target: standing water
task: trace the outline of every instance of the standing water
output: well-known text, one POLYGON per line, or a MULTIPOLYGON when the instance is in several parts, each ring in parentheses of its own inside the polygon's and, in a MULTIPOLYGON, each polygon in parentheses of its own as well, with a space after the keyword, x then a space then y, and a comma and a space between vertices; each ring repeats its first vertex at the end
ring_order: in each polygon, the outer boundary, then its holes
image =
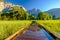
POLYGON ((15 40, 54 40, 54 39, 50 34, 49 36, 48 32, 46 32, 43 28, 39 28, 38 24, 35 24, 31 25, 29 29, 23 34, 19 36, 16 37, 15 40))

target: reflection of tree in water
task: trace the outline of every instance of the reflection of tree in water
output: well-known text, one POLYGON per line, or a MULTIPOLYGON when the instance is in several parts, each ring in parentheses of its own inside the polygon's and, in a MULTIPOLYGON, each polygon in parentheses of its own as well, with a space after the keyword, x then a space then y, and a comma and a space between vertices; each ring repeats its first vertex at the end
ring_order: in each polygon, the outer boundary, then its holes
POLYGON ((38 24, 37 23, 33 23, 32 25, 31 23, 31 27, 30 25, 29 30, 33 31, 37 31, 41 29, 40 28, 38 24))
POLYGON ((15 40, 50 40, 48 38, 43 31, 41 27, 40 29, 40 25, 37 23, 33 21, 31 25, 27 31, 23 34, 17 37, 15 40))

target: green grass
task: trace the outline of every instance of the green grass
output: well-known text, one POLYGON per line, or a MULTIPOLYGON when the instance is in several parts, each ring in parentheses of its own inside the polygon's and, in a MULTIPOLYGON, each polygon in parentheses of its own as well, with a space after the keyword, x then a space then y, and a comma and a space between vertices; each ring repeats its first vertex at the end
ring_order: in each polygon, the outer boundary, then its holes
MULTIPOLYGON (((3 40, 13 34, 20 29, 30 24, 32 22, 27 20, 27 21, 22 20, 24 21, 0 21, 0 40, 3 40)), ((38 23, 44 25, 44 27, 51 31, 52 32, 58 35, 60 35, 59 31, 60 33, 60 20, 44 20, 46 21, 40 20, 36 20, 38 23)))
POLYGON ((30 21, 0 21, 0 40, 3 40, 11 35, 20 29, 26 26, 27 25, 28 25, 32 22, 30 21))
POLYGON ((48 20, 42 21, 43 20, 39 21, 36 21, 40 24, 41 24, 46 28, 55 34, 58 34, 56 35, 60 36, 60 20, 48 20))

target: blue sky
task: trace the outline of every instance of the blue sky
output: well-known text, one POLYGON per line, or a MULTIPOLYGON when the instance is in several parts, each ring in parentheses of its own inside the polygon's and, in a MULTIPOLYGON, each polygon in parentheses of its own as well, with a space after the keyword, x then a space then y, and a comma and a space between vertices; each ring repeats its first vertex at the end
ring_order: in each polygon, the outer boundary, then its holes
POLYGON ((5 0, 5 2, 10 2, 14 4, 22 5, 23 6, 28 10, 35 8, 37 8, 41 10, 42 11, 46 11, 53 8, 60 8, 60 0, 5 0))

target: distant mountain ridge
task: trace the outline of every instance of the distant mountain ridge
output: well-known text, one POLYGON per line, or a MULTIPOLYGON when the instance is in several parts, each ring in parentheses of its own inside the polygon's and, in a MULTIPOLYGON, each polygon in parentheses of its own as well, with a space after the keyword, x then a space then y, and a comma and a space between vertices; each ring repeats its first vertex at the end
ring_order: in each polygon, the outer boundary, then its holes
POLYGON ((45 12, 47 12, 48 13, 56 16, 56 18, 60 17, 60 8, 54 8, 52 9, 51 9, 45 12))
MULTIPOLYGON (((60 8, 54 8, 47 11, 43 11, 49 13, 51 15, 55 15, 57 17, 55 18, 60 18, 60 8)), ((41 10, 37 9, 33 8, 35 9, 28 10, 29 14, 30 14, 37 17, 39 12, 43 12, 41 10)))
MULTIPOLYGON (((23 6, 17 5, 10 3, 4 2, 0 2, 0 11, 5 12, 9 12, 13 10, 13 7, 16 7, 21 8, 25 11, 27 11, 23 6)), ((52 15, 55 15, 57 17, 55 18, 60 18, 60 8, 55 8, 51 9, 47 11, 44 11, 52 15)), ((37 17, 39 12, 43 12, 39 9, 34 8, 30 10, 28 10, 28 13, 33 16, 36 16, 37 17)), ((17 8, 17 10, 18 10, 18 9, 17 8)))
POLYGON ((28 10, 28 13, 33 16, 36 16, 37 17, 39 12, 41 12, 40 9, 32 8, 34 9, 28 10))

